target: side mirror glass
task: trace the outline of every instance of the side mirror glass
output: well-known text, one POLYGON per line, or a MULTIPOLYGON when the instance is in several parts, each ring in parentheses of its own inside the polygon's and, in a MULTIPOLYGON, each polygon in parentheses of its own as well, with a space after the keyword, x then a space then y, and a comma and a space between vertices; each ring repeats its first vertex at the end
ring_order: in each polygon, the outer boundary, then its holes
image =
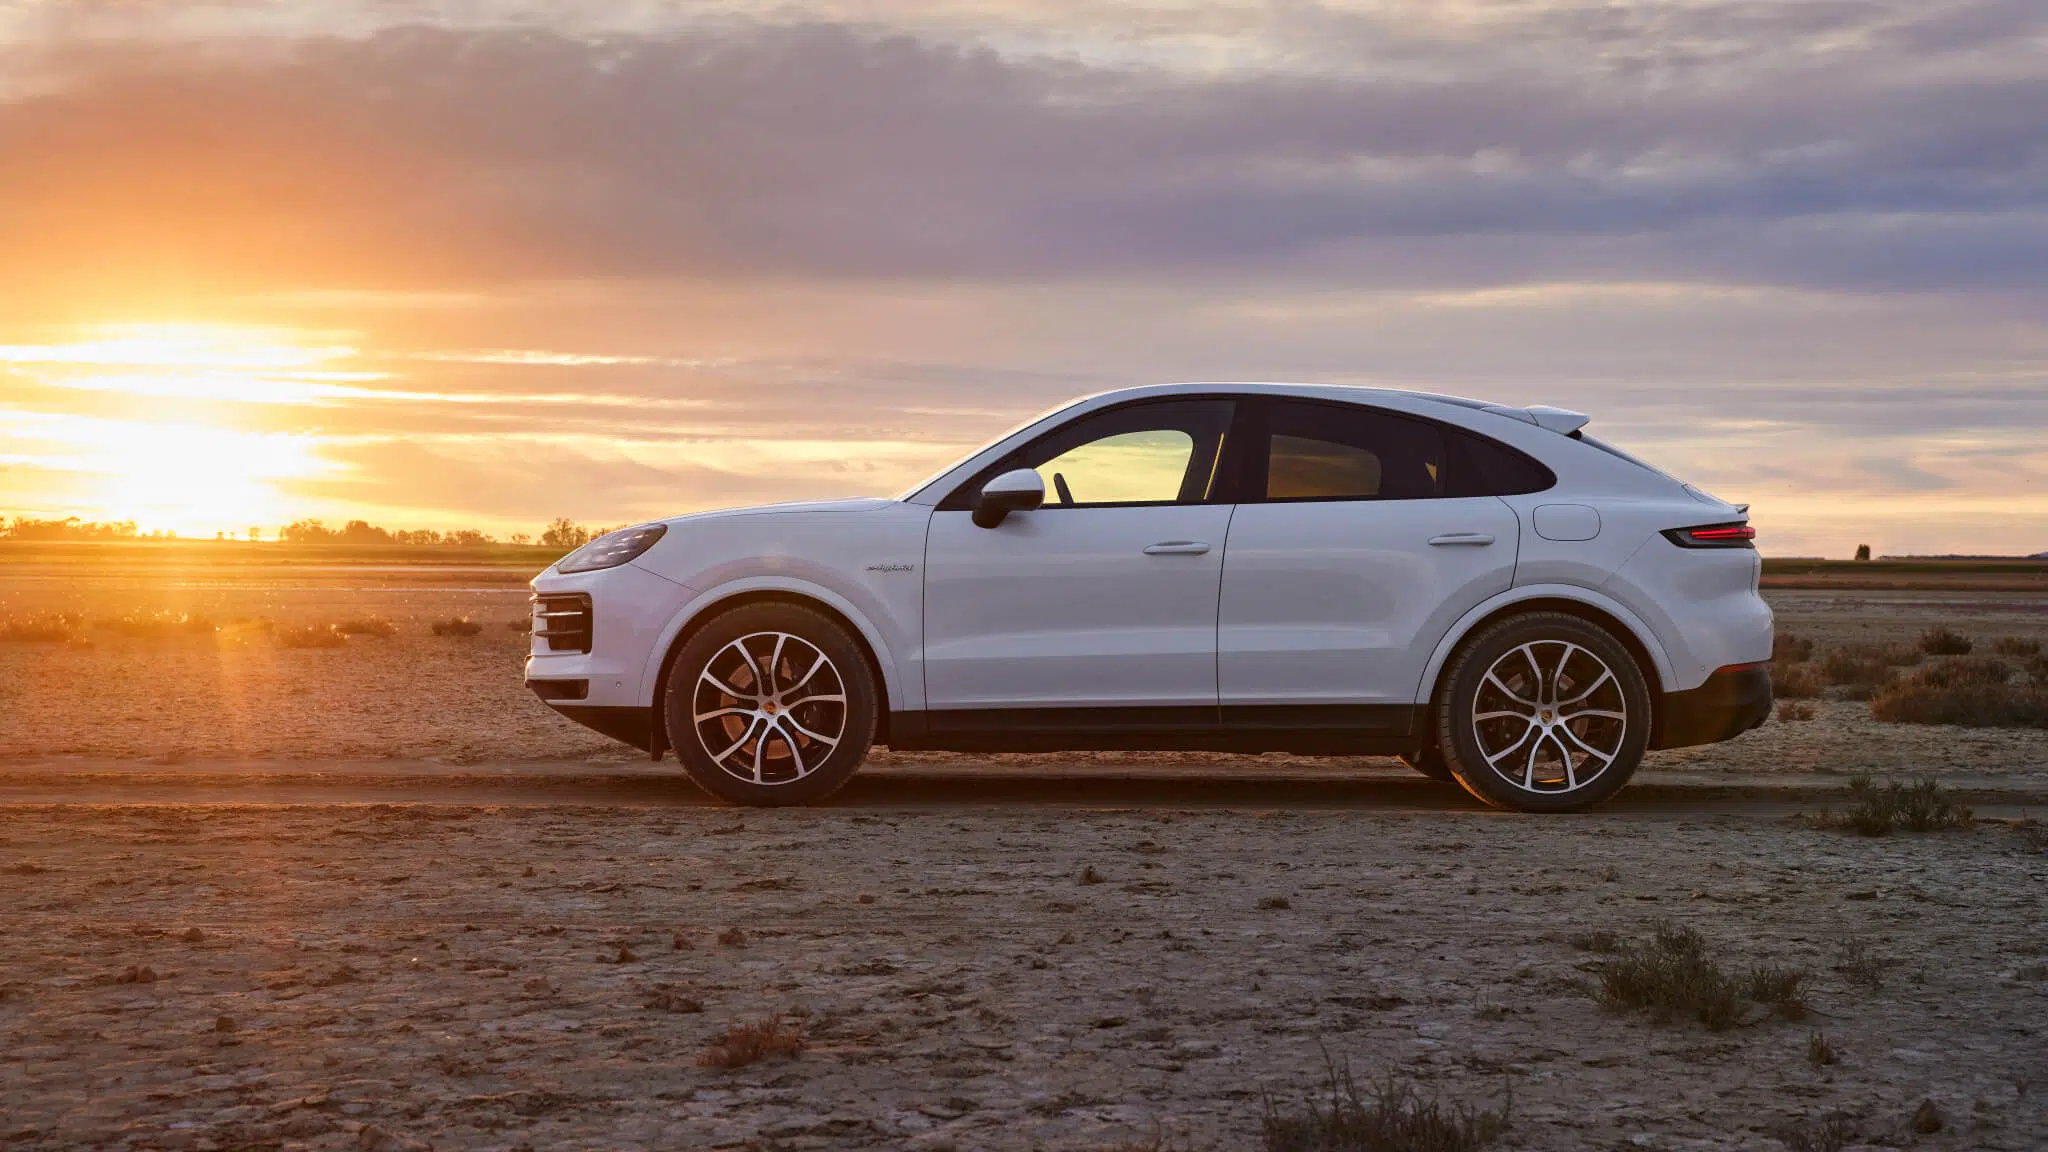
POLYGON ((1001 474, 992 479, 982 488, 972 515, 973 521, 979 527, 992 529, 1000 525, 1010 512, 1037 509, 1043 505, 1045 497, 1044 481, 1035 470, 1018 469, 1001 474))

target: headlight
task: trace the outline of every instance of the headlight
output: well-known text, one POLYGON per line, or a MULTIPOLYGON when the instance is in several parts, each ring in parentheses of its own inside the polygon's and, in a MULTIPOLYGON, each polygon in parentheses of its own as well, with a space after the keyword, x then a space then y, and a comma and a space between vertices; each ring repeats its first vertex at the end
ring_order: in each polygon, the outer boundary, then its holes
POLYGON ((651 524, 614 531, 591 541, 557 562, 556 568, 559 573, 578 573, 612 568, 626 563, 647 551, 665 534, 666 526, 662 524, 651 524))

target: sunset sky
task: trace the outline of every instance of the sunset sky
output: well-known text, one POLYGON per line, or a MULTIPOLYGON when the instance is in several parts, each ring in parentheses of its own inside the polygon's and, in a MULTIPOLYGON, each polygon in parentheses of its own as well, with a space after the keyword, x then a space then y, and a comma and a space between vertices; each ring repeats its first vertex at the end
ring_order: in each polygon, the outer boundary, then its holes
POLYGON ((1725 498, 1752 503, 1767 553, 2032 552, 2048 549, 2048 6, 2037 0, 1594 3, 864 0, 735 3, 470 0, 0 0, 0 513, 118 519, 205 536, 308 517, 531 533, 556 515, 609 524, 740 502, 896 492, 1022 416, 1084 391, 1172 379, 1280 379, 1379 384, 1586 410, 1596 433, 1725 498))

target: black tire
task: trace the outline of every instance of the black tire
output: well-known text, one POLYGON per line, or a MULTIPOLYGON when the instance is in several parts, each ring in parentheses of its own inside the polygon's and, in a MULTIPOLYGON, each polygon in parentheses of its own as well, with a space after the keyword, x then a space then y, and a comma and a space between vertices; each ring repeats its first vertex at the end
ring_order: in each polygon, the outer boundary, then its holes
POLYGON ((1445 762, 1439 748, 1432 744, 1423 748, 1419 752, 1400 756, 1401 761, 1416 772, 1433 780, 1453 784, 1457 783, 1456 777, 1445 762))
POLYGON ((670 746, 693 782, 721 800, 751 806, 792 806, 818 802, 839 789, 863 763, 876 732, 878 692, 865 650, 843 625, 819 611, 788 603, 762 603, 737 607, 712 619, 687 641, 673 663, 664 687, 663 717, 670 746), (707 743, 714 731, 720 743, 737 738, 723 764, 707 743), (828 744, 826 730, 840 720, 836 739, 821 760, 805 758, 828 744), (782 690, 772 699, 756 689, 755 671, 762 670, 770 688, 782 690), (810 666, 810 652, 821 655, 826 665, 810 666), (696 717, 729 709, 730 715, 713 715, 700 725, 696 717), (722 688, 739 688, 737 697, 722 688))
POLYGON ((1474 797, 1494 807, 1525 812, 1563 812, 1580 810, 1603 802, 1625 785, 1640 763, 1650 737, 1652 702, 1646 676, 1629 650, 1604 629, 1582 618, 1558 612, 1533 612, 1493 623, 1464 644, 1448 665, 1430 715, 1439 750, 1455 779, 1474 797), (1542 720, 1519 730, 1523 739, 1511 743, 1520 706, 1508 689, 1531 693, 1531 699, 1573 703, 1571 695, 1583 690, 1594 694, 1573 714, 1556 705, 1530 707, 1529 714, 1542 720), (1504 768, 1522 764, 1524 784, 1487 763, 1488 747, 1504 768), (1496 677, 1502 688, 1486 677, 1503 659, 1510 661, 1496 677), (1486 695, 1486 719, 1477 719, 1482 690, 1486 695), (1593 674, 1603 664, 1612 684, 1593 674), (1559 667, 1547 673, 1542 665, 1554 659, 1559 667))

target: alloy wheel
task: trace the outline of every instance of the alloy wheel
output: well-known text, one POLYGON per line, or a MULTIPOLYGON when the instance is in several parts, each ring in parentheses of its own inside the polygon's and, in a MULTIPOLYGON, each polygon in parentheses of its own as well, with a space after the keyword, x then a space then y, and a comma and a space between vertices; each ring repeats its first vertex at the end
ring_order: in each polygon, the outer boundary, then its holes
POLYGON ((720 648, 702 668, 693 693, 692 725, 705 754, 722 771, 740 781, 757 785, 784 785, 805 779, 823 765, 844 738, 848 717, 846 685, 836 666, 819 647, 798 635, 777 631, 746 634, 720 648))
POLYGON ((1559 795, 1585 788, 1607 771, 1621 754, 1628 731, 1628 704, 1620 681, 1606 662, 1583 646, 1564 640, 1534 640, 1508 650, 1488 668, 1473 699, 1471 721, 1484 767, 1512 786, 1529 793, 1559 795))

